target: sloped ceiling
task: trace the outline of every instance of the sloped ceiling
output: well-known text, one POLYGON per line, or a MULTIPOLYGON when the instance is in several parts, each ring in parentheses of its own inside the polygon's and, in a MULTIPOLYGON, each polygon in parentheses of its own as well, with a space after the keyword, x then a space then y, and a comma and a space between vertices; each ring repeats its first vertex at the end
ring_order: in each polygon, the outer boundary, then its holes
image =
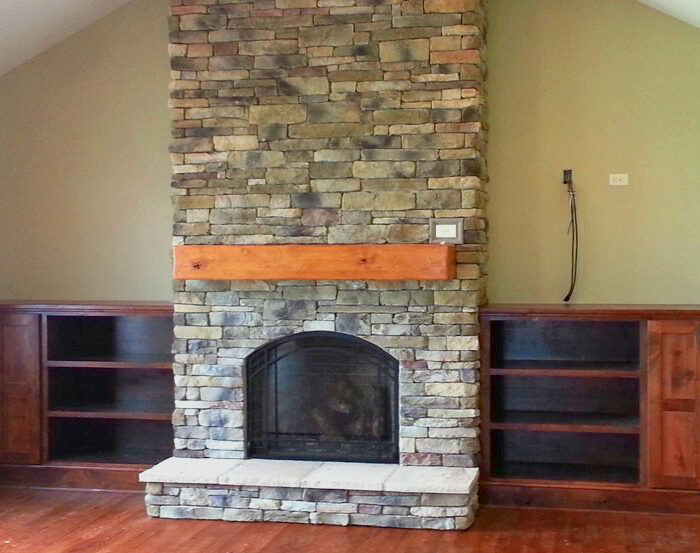
POLYGON ((686 22, 700 28, 700 0, 638 0, 642 3, 686 22))
POLYGON ((27 61, 78 31, 103 17, 130 0, 0 0, 0 75, 27 61))

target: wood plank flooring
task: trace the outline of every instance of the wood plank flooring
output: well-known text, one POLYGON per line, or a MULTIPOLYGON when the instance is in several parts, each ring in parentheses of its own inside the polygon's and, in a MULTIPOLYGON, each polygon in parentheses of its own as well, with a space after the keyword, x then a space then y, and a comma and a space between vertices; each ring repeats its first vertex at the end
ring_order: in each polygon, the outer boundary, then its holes
POLYGON ((352 553, 652 553, 698 553, 700 549, 700 516, 665 515, 482 507, 473 529, 465 532, 446 532, 265 523, 235 523, 204 521, 171 521, 150 519, 145 515, 142 495, 131 493, 83 492, 0 488, 0 552, 65 553, 352 553))

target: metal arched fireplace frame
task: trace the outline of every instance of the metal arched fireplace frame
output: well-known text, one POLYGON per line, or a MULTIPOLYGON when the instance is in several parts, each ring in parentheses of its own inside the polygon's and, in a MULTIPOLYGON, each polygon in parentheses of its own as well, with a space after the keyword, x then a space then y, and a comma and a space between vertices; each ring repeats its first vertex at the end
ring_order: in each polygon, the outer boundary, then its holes
POLYGON ((246 360, 246 445, 248 457, 308 460, 390 463, 399 463, 399 362, 380 347, 358 337, 329 331, 315 331, 295 334, 272 341, 251 353, 246 360))

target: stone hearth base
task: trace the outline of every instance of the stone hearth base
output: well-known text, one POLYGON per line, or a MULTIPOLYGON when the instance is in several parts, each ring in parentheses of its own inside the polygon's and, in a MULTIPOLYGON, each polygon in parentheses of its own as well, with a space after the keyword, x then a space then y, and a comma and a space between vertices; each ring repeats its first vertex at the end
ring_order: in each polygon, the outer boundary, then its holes
POLYGON ((142 473, 140 480, 146 484, 146 502, 149 515, 162 518, 284 522, 455 530, 467 529, 472 523, 478 504, 476 493, 478 469, 443 467, 426 467, 355 463, 328 463, 300 461, 197 459, 171 458, 142 473))

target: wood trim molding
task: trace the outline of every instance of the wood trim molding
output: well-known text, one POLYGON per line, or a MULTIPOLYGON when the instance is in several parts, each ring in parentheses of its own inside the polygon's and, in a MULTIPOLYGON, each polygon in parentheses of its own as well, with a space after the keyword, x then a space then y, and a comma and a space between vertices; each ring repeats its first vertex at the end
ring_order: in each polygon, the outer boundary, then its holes
POLYGON ((215 280, 369 280, 374 281, 389 280, 427 280, 434 281, 456 279, 456 259, 454 246, 439 244, 390 244, 376 245, 359 244, 355 245, 275 245, 211 246, 178 246, 174 248, 174 279, 215 280))

